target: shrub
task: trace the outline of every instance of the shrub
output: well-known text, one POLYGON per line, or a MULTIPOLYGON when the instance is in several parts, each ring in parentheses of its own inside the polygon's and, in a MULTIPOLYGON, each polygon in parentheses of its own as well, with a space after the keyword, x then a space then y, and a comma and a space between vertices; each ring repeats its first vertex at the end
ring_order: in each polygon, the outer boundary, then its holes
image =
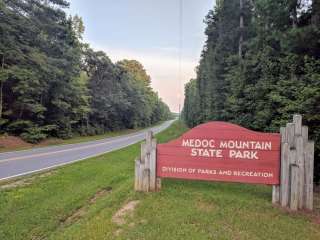
POLYGON ((46 126, 41 126, 43 127, 36 126, 30 127, 25 130, 20 136, 22 139, 30 143, 37 143, 47 138, 48 134, 48 132, 54 129, 56 127, 52 125, 48 125, 46 126))

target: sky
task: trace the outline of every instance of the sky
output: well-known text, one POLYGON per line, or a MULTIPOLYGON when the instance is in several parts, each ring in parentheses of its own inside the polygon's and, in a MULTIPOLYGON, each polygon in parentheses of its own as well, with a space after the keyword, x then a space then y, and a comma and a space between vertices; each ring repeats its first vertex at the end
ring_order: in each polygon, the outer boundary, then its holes
POLYGON ((182 107, 183 101, 184 84, 196 76, 195 69, 198 64, 203 46, 206 39, 204 33, 205 25, 203 21, 209 10, 213 8, 215 0, 182 0, 182 12, 180 9, 180 0, 70 0, 70 7, 68 13, 72 15, 76 14, 82 17, 86 28, 84 35, 84 41, 88 43, 95 50, 102 50, 115 62, 124 59, 135 59, 142 63, 152 80, 152 87, 169 106, 172 112, 179 112, 179 103, 182 107), (181 11, 183 16, 180 21, 181 11))

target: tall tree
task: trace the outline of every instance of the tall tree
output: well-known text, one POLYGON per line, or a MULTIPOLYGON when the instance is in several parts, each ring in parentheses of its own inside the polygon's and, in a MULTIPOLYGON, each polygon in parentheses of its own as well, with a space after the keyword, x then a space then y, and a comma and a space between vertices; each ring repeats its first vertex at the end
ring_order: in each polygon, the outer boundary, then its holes
MULTIPOLYGON (((206 20, 207 26, 206 30, 207 40, 204 47, 197 73, 196 83, 197 89, 193 91, 189 91, 194 81, 187 85, 185 90, 186 98, 184 113, 185 119, 190 126, 210 120, 225 120, 237 123, 252 129, 264 131, 276 131, 296 113, 303 114, 305 123, 310 127, 311 133, 316 142, 320 141, 320 120, 319 97, 320 85, 319 66, 320 62, 319 23, 319 1, 282 0, 276 1, 257 0, 253 1, 241 0, 222 0, 217 3, 215 10, 209 12, 206 20), (199 112, 200 119, 195 122, 193 116, 189 111, 197 113, 197 102, 190 101, 195 91, 200 99, 199 112)), ((316 181, 320 180, 320 148, 317 144, 316 151, 316 181)))
POLYGON ((96 52, 91 49, 88 44, 83 43, 82 35, 85 29, 82 18, 78 16, 68 17, 65 10, 70 4, 64 0, 0 0, 0 133, 7 132, 12 134, 19 135, 29 142, 37 142, 48 136, 67 138, 71 137, 75 134, 94 134, 117 129, 126 128, 143 127, 168 118, 170 114, 169 109, 152 89, 150 84, 151 80, 141 63, 133 60, 125 60, 116 64, 112 63, 104 52, 96 52))

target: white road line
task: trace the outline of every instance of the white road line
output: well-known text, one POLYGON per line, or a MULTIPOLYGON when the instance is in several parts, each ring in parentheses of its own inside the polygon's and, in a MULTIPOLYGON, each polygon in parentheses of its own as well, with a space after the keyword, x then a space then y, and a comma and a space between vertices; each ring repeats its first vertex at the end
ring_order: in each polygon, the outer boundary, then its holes
POLYGON ((118 148, 117 148, 110 150, 97 154, 79 159, 73 160, 68 162, 62 163, 39 169, 22 173, 21 174, 13 175, 8 177, 2 178, 0 178, 0 181, 9 180, 9 179, 18 177, 28 175, 30 174, 39 172, 52 169, 54 168, 63 166, 71 164, 77 162, 85 160, 89 158, 92 158, 100 156, 110 152, 118 150, 129 146, 133 144, 132 143, 125 145, 118 148))
POLYGON ((103 145, 117 142, 127 140, 133 138, 131 137, 133 136, 129 137, 118 139, 111 141, 96 144, 86 145, 88 146, 77 147, 61 150, 51 152, 35 154, 31 155, 16 157, 9 158, 4 160, 0 160, 0 164, 3 163, 11 161, 25 159, 37 157, 53 155, 59 153, 67 152, 77 150, 86 149, 95 147, 103 145))

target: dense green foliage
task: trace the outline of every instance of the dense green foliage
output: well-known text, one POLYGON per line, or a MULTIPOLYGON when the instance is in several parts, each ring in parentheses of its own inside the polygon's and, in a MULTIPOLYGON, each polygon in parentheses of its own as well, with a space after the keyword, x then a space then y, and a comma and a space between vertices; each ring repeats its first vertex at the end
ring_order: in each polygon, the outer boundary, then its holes
POLYGON ((192 126, 210 120, 230 121, 255 130, 268 131, 279 131, 279 127, 289 121, 294 113, 299 113, 303 115, 304 124, 309 126, 312 139, 316 141, 316 177, 318 182, 320 175, 320 43, 320 1, 316 0, 311 1, 283 0, 274 1, 260 0, 220 0, 213 11, 210 11, 206 18, 206 31, 207 39, 197 71, 197 78, 186 85, 185 91, 186 95, 183 114, 188 125, 192 126), (241 28, 241 17, 244 24, 241 28))
POLYGON ((76 134, 84 135, 102 133, 111 130, 127 128, 143 127, 168 118, 170 114, 169 109, 150 87, 150 79, 141 65, 135 61, 124 61, 116 64, 112 63, 105 53, 93 51, 87 44, 82 43, 82 35, 84 27, 80 16, 68 17, 63 9, 70 5, 66 0, 0 0, 0 133, 7 132, 11 134, 19 135, 29 142, 37 142, 49 136, 68 138, 76 134), (130 63, 134 63, 138 66, 133 68, 130 63), (147 80, 143 82, 143 77, 147 77, 147 80), (140 75, 133 74, 138 71, 140 75))

